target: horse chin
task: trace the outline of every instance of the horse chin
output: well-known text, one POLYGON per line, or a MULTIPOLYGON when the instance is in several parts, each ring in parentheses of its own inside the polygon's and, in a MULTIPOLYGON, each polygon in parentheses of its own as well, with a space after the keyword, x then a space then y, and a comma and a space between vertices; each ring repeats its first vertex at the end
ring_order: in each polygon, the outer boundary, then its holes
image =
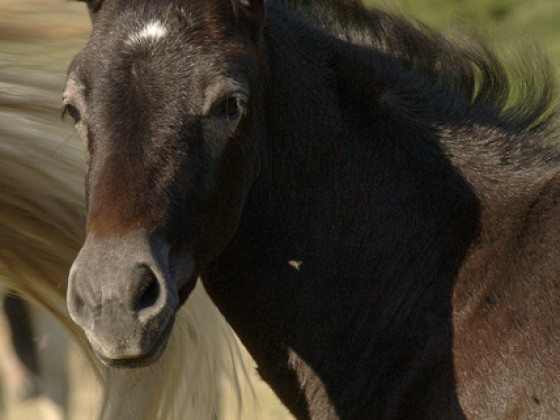
POLYGON ((92 346, 94 352, 97 358, 106 366, 112 368, 139 368, 148 366, 158 361, 163 354, 167 346, 173 328, 175 316, 172 316, 168 322, 165 328, 149 350, 141 355, 136 357, 116 358, 110 358, 103 355, 101 351, 92 346))

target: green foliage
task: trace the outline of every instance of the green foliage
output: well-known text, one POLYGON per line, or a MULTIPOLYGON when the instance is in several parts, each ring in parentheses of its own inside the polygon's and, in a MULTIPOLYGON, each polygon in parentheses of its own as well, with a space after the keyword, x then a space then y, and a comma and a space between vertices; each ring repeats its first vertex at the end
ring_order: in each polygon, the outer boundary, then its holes
POLYGON ((560 64, 560 1, 556 0, 365 0, 366 5, 379 7, 386 10, 397 11, 445 31, 451 28, 457 28, 461 31, 479 34, 491 40, 492 44, 497 51, 516 49, 520 44, 522 50, 529 45, 539 45, 550 59, 557 69, 560 64))

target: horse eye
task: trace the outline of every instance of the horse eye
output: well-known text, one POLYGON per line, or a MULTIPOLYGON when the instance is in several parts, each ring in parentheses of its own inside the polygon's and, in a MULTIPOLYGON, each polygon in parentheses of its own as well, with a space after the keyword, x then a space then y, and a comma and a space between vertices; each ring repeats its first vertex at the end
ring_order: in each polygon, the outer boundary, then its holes
POLYGON ((73 119, 75 123, 78 123, 81 119, 81 115, 77 108, 74 106, 70 104, 66 104, 64 107, 62 116, 64 117, 64 116, 68 114, 73 119))
POLYGON ((230 94, 225 97, 218 105, 214 110, 214 115, 228 120, 229 121, 235 121, 239 119, 243 113, 245 109, 246 104, 246 100, 243 95, 239 94, 230 94))
POLYGON ((238 98, 234 97, 229 97, 226 101, 226 105, 225 114, 228 118, 233 119, 237 117, 240 112, 240 110, 238 98))

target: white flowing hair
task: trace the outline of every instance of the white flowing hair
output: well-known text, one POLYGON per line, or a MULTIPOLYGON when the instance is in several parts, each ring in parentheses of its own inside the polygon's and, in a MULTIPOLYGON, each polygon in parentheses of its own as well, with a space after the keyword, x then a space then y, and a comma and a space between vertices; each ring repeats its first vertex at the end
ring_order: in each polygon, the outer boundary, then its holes
MULTIPOLYGON (((0 112, 0 282, 20 295, 35 302, 53 314, 76 341, 80 350, 84 353, 100 382, 102 390, 98 419, 126 419, 145 420, 182 418, 208 420, 222 418, 238 418, 242 416, 242 401, 246 398, 254 403, 252 391, 235 336, 199 284, 178 314, 168 347, 160 360, 149 367, 134 369, 110 369, 100 364, 93 354, 82 332, 70 319, 66 307, 65 299, 68 270, 84 239, 85 217, 83 190, 84 165, 80 149, 64 143, 64 137, 49 140, 34 118, 19 122, 17 115, 7 112, 0 112), (227 410, 222 407, 224 384, 235 395, 232 407, 230 394, 227 410)), ((0 94, 0 111, 4 105, 0 94)))

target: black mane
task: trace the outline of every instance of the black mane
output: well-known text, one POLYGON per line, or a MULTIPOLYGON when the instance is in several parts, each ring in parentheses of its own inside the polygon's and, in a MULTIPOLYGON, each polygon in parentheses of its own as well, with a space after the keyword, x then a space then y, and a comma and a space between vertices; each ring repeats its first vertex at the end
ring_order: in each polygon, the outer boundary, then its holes
POLYGON ((358 0, 280 0, 283 4, 293 10, 306 22, 342 40, 371 48, 398 59, 411 69, 422 72, 434 81, 437 88, 462 98, 469 104, 471 113, 490 113, 494 124, 502 124, 505 128, 519 132, 529 131, 533 133, 544 131, 548 136, 556 129, 555 124, 558 119, 557 86, 553 68, 548 59, 536 47, 512 57, 511 63, 505 64, 485 41, 478 36, 462 34, 462 41, 450 39, 419 21, 409 21, 402 17, 374 8, 367 8, 358 0))

